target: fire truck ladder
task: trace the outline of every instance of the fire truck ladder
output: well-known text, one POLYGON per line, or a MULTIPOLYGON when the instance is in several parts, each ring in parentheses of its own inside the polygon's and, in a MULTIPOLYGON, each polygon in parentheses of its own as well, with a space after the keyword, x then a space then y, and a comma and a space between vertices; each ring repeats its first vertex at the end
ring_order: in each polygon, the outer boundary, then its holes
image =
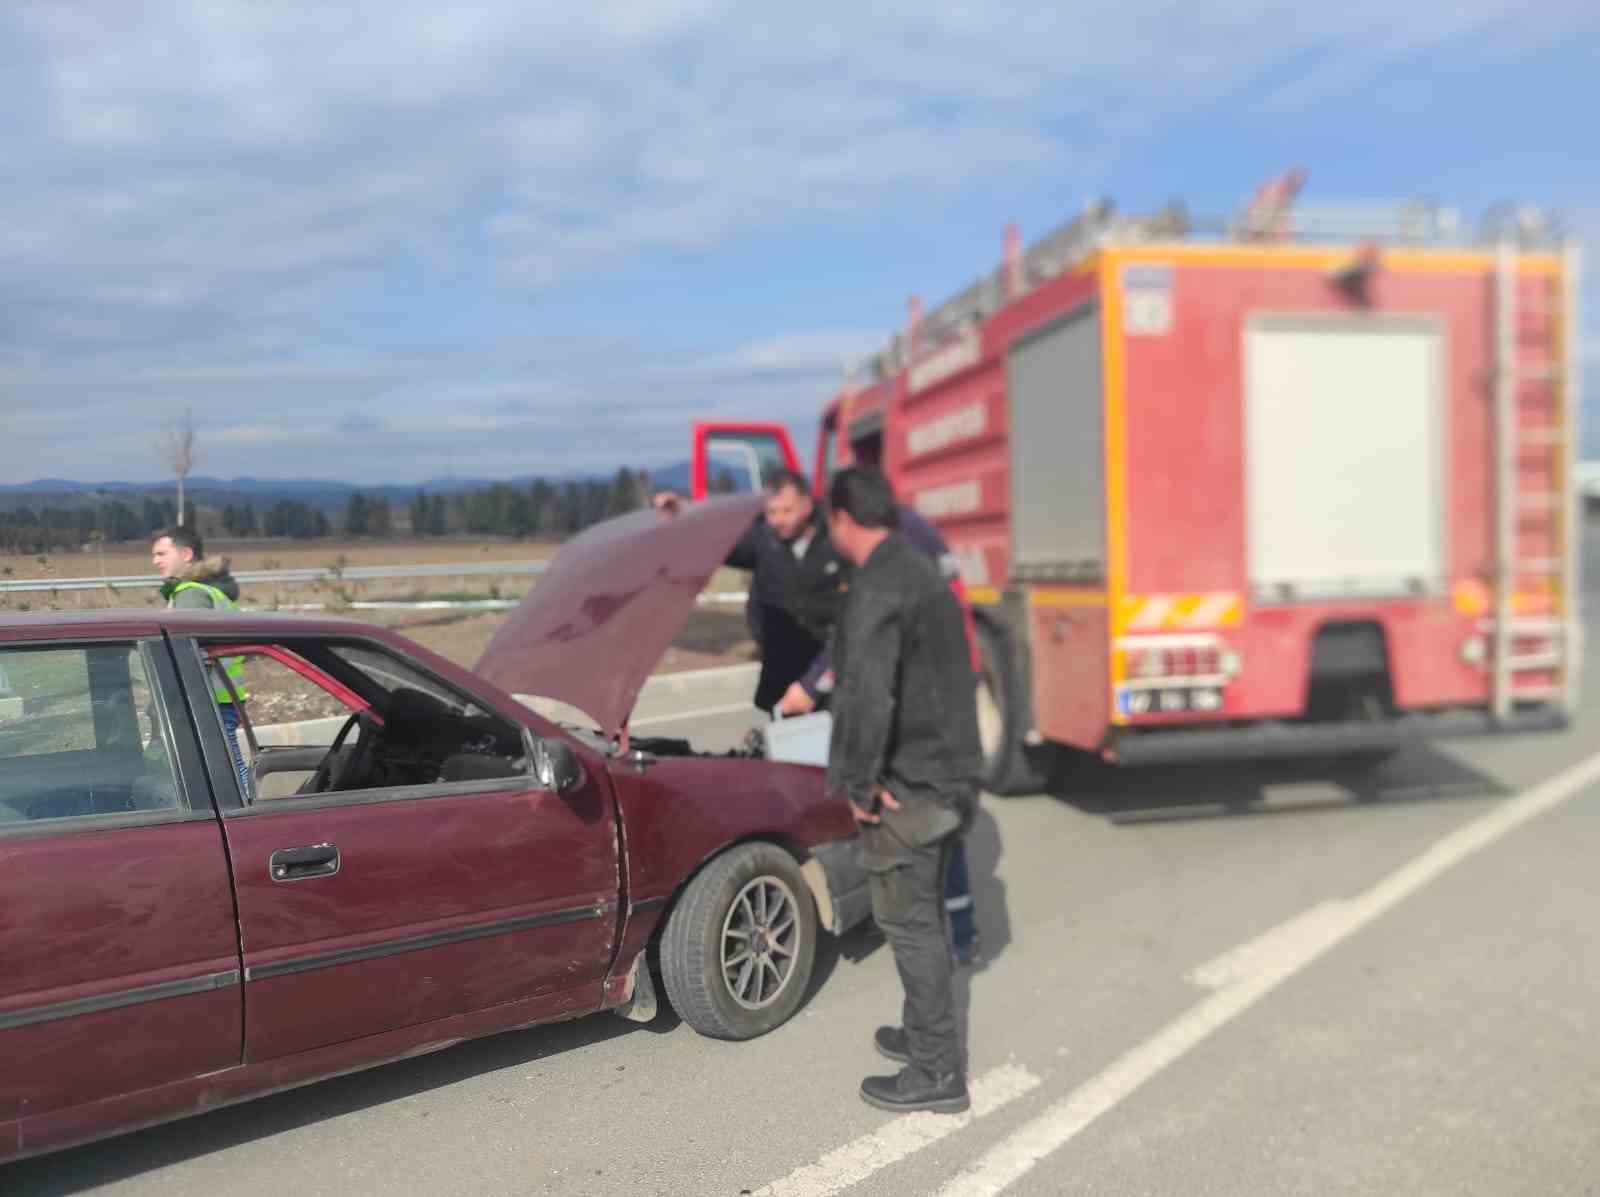
POLYGON ((1505 719, 1518 703, 1553 703, 1570 716, 1576 708, 1581 657, 1578 564, 1580 517, 1575 481, 1576 425, 1580 328, 1577 316, 1579 249, 1567 246, 1559 274, 1519 271, 1517 248, 1502 236, 1495 268, 1495 372, 1496 516, 1491 704, 1495 718, 1505 719))

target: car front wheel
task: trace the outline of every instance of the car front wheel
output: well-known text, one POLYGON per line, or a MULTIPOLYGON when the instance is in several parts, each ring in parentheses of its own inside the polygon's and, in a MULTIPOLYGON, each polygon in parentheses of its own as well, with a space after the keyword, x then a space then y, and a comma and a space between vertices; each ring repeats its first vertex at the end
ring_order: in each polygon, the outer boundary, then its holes
POLYGON ((738 1041, 759 1036, 788 1021, 805 998, 813 967, 818 929, 813 899, 795 861, 782 849, 767 843, 747 843, 713 860, 689 885, 670 918, 660 944, 661 971, 669 1000, 680 1016, 702 1035, 738 1041))

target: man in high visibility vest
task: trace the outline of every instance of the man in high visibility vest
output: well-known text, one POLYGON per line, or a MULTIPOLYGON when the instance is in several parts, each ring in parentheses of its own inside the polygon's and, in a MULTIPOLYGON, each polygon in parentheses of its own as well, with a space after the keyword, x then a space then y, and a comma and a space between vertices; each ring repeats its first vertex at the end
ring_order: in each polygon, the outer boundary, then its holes
MULTIPOLYGON (((179 525, 155 531, 151 541, 152 563, 163 579, 159 592, 169 608, 235 610, 240 591, 225 558, 217 566, 205 559, 202 539, 191 528, 179 525)), ((232 657, 222 660, 220 671, 214 669, 213 693, 224 728, 228 746, 246 802, 250 797, 250 774, 238 742, 240 715, 237 705, 246 700, 242 658, 232 657)))

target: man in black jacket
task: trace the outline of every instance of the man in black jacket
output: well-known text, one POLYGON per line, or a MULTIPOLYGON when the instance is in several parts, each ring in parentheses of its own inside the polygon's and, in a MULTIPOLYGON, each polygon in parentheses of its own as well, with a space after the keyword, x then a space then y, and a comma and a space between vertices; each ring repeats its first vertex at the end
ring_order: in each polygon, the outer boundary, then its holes
MULTIPOLYGON (((958 836, 952 844, 945 887, 945 906, 949 916, 953 949, 957 962, 965 966, 977 963, 981 955, 974 900, 971 889, 963 837, 958 836)), ((947 585, 959 578, 958 565, 942 535, 911 506, 899 504, 895 532, 935 563, 947 585)), ((785 694, 778 704, 778 711, 785 716, 806 714, 826 704, 832 684, 833 670, 829 648, 825 647, 807 671, 785 694)), ((975 685, 980 665, 969 639, 975 685)), ((823 613, 828 623, 837 617, 837 610, 823 613)), ((843 576, 848 579, 849 563, 844 562, 843 576)))
POLYGON ((870 871, 873 915, 890 942, 905 992, 902 1026, 879 1028, 874 1041, 880 1053, 907 1066, 898 1074, 864 1079, 861 1096, 883 1110, 961 1112, 970 1106, 961 1058, 943 883, 953 842, 974 812, 981 759, 969 649, 960 605, 932 561, 895 532, 898 515, 892 488, 878 470, 860 468, 840 471, 830 485, 828 527, 838 553, 855 566, 834 635, 834 730, 829 754, 828 787, 847 796, 862 830, 865 863, 870 871))
MULTIPOLYGON (((748 627, 761 652, 761 669, 753 703, 764 712, 771 712, 797 685, 821 652, 838 603, 840 563, 829 539, 825 522, 802 475, 783 469, 766 479, 764 511, 726 556, 726 566, 752 571, 746 610, 748 627)), ((682 503, 681 497, 669 492, 655 496, 656 507, 675 511, 682 503)))

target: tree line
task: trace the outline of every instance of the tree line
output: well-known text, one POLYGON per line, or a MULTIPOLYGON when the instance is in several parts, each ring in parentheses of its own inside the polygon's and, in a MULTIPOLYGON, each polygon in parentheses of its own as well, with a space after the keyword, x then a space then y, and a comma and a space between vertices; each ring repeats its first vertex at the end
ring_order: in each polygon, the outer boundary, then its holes
POLYGON ((608 482, 599 479, 553 483, 540 479, 525 487, 502 484, 450 496, 420 493, 408 505, 409 528, 414 536, 440 536, 461 533, 558 539, 569 536, 603 520, 636 510, 648 503, 651 491, 649 471, 633 471, 623 468, 608 482))
MULTIPOLYGON (((555 482, 539 479, 526 486, 502 484, 451 494, 419 492, 407 503, 395 504, 383 495, 354 492, 333 518, 319 506, 286 498, 258 506, 250 501, 197 508, 192 498, 186 502, 188 521, 204 535, 246 539, 260 537, 311 539, 333 536, 383 538, 403 536, 432 537, 467 535, 562 539, 607 518, 633 511, 649 503, 650 473, 623 468, 612 479, 555 482)), ((95 543, 140 541, 156 529, 178 523, 174 500, 148 497, 139 502, 106 499, 76 507, 21 508, 0 513, 0 554, 36 554, 76 549, 95 543)))
POLYGON ((33 554, 78 547, 98 541, 117 542, 141 539, 152 530, 177 522, 177 506, 173 500, 147 497, 137 504, 121 500, 102 500, 94 505, 69 508, 47 506, 37 511, 28 506, 0 513, 0 553, 33 554))

